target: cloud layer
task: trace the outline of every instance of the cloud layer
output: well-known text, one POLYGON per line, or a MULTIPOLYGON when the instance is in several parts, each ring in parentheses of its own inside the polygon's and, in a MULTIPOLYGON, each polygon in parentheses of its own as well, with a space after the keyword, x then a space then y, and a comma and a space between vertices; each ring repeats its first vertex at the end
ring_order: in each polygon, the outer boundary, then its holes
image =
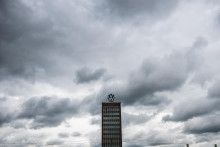
POLYGON ((0 140, 0 145, 6 146, 13 143, 17 143, 22 146, 28 146, 27 143, 44 146, 68 146, 68 141, 79 146, 100 146, 101 120, 101 102, 107 101, 106 97, 110 92, 116 95, 115 101, 120 101, 122 105, 123 134, 124 146, 157 146, 162 145, 175 146, 174 142, 188 142, 200 147, 206 143, 212 144, 219 140, 215 136, 219 134, 220 93, 219 88, 219 49, 220 42, 219 37, 219 13, 220 3, 214 0, 210 2, 205 0, 197 1, 181 1, 169 0, 165 3, 161 0, 107 0, 94 2, 85 0, 77 1, 72 0, 65 2, 57 0, 50 1, 38 0, 26 0, 14 1, 0 0, 0 125, 1 129, 0 140), (148 140, 147 142, 141 141, 131 142, 131 140, 148 140))
MULTIPOLYGON (((34 97, 29 99, 22 104, 20 109, 18 109, 12 113, 5 114, 1 114, 1 125, 12 122, 18 120, 24 119, 32 121, 30 125, 30 128, 39 129, 37 128, 48 127, 54 127, 59 125, 68 118, 70 118, 79 113, 79 109, 78 102, 72 101, 71 99, 67 98, 60 98, 62 99, 55 97, 34 97)), ((10 109, 9 107, 5 110, 10 109)), ((23 127, 22 124, 21 127, 23 127)))
POLYGON ((96 71, 90 71, 92 70, 87 68, 83 68, 79 70, 76 72, 76 82, 79 83, 85 83, 90 82, 96 80, 97 80, 103 76, 106 70, 102 68, 100 69, 94 70, 96 71))

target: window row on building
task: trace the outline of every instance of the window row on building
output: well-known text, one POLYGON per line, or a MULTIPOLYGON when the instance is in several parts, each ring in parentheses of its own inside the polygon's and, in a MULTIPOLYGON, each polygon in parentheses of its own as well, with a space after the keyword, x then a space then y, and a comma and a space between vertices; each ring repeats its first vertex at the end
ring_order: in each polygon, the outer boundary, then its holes
POLYGON ((103 124, 120 124, 120 122, 118 121, 104 121, 103 124))
POLYGON ((121 109, 118 107, 104 107, 103 110, 106 111, 119 111, 121 109))
POLYGON ((103 115, 120 115, 119 112, 104 112, 103 115))
POLYGON ((107 117, 103 117, 104 120, 107 120, 114 119, 112 120, 116 119, 120 119, 120 117, 114 116, 111 117, 111 116, 107 117))
POLYGON ((103 130, 103 133, 120 133, 120 130, 119 129, 115 130, 114 129, 112 130, 103 130))
POLYGON ((103 144, 103 147, 121 147, 120 143, 113 143, 111 144, 103 144))
POLYGON ((104 129, 114 128, 112 129, 116 128, 120 128, 120 126, 118 125, 114 126, 103 126, 104 129))
POLYGON ((110 138, 104 138, 103 141, 103 143, 111 143, 120 142, 120 138, 114 138, 108 139, 110 138))
POLYGON ((111 134, 107 135, 103 135, 104 138, 120 138, 120 135, 118 134, 111 134))

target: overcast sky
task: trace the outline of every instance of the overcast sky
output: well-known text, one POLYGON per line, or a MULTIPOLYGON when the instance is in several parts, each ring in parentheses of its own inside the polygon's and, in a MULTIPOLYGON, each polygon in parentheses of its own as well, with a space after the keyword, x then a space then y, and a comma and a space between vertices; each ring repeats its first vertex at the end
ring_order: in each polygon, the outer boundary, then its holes
POLYGON ((214 0, 70 0, 0 0, 0 142, 0 146, 22 146, 26 147, 37 146, 63 146, 68 147, 72 146, 83 147, 87 146, 96 147, 100 146, 101 140, 101 102, 106 101, 109 93, 115 94, 115 101, 120 101, 122 106, 123 147, 141 147, 162 145, 172 147, 183 147, 187 142, 195 147, 203 147, 212 146, 216 143, 220 145, 220 27, 220 0, 214 0))

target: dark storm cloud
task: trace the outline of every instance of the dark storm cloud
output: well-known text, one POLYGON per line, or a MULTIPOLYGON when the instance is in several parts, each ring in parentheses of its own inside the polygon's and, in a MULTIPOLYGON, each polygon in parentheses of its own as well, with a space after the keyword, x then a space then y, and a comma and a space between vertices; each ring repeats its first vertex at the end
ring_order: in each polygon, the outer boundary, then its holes
POLYGON ((102 68, 94 70, 94 71, 86 67, 85 67, 77 71, 76 72, 76 82, 79 83, 86 83, 96 80, 100 79, 105 73, 106 71, 106 69, 102 68))
POLYGON ((64 120, 71 117, 78 112, 78 107, 79 107, 77 103, 70 100, 71 99, 66 98, 60 99, 52 97, 42 97, 38 98, 34 97, 36 98, 31 98, 26 101, 22 106, 22 109, 18 116, 19 119, 33 119, 32 128, 51 127, 57 126, 61 124, 64 120))
POLYGON ((0 79, 4 79, 9 76, 13 76, 28 79, 32 79, 46 63, 42 64, 43 63, 41 59, 46 56, 42 54, 44 54, 47 50, 41 51, 42 46, 51 43, 51 38, 47 37, 48 29, 50 26, 50 22, 39 18, 34 12, 21 1, 17 1, 11 0, 13 1, 1 0, 0 21, 0 79))
MULTIPOLYGON (((33 81, 47 79, 48 83, 52 77, 51 82, 54 82, 54 76, 65 74, 71 76, 70 65, 76 68, 82 63, 92 58, 97 58, 92 56, 88 50, 88 46, 95 46, 94 44, 98 37, 94 38, 96 31, 89 30, 86 21, 82 15, 81 12, 75 11, 76 5, 70 5, 67 3, 61 3, 64 5, 59 5, 59 1, 19 1, 14 0, 10 1, 6 0, 1 0, 0 21, 0 80, 13 80, 13 78, 19 78, 33 81)), ((103 71, 97 71, 97 74, 102 74, 103 71)), ((60 79, 56 78, 55 82, 60 79)), ((60 84, 64 81, 61 79, 60 84)), ((96 78, 94 74, 94 78, 96 78)))
POLYGON ((192 118, 200 116, 211 113, 217 111, 219 111, 219 107, 218 107, 220 103, 219 101, 211 101, 207 99, 198 99, 196 100, 187 100, 183 102, 179 103, 180 104, 175 107, 174 106, 173 114, 171 115, 167 115, 163 117, 163 120, 166 121, 186 121, 192 118))
POLYGON ((143 16, 144 15, 148 16, 144 18, 143 19, 151 20, 156 19, 169 15, 170 12, 175 8, 178 3, 178 1, 174 0, 167 0, 164 4, 164 1, 162 0, 139 0, 135 1, 131 0, 106 0, 104 4, 101 6, 105 9, 106 9, 108 15, 113 16, 119 17, 125 19, 132 18, 134 17, 139 18, 143 16))
POLYGON ((69 137, 69 133, 60 133, 57 135, 61 138, 68 138, 69 137))
POLYGON ((26 18, 24 17, 28 17, 30 12, 30 9, 21 3, 22 2, 12 0, 12 1, 5 0, 1 0, 0 3, 0 39, 1 43, 4 41, 11 42, 17 39, 27 32, 23 31, 25 30, 25 26, 28 27, 27 26, 26 22, 22 21, 26 18), (16 14, 16 10, 20 10, 20 12, 16 14), (21 25, 26 25, 24 26, 21 25))
POLYGON ((186 123, 185 122, 184 131, 185 133, 194 134, 211 133, 215 133, 220 132, 220 120, 219 116, 217 116, 211 115, 213 116, 204 117, 191 120, 186 123))

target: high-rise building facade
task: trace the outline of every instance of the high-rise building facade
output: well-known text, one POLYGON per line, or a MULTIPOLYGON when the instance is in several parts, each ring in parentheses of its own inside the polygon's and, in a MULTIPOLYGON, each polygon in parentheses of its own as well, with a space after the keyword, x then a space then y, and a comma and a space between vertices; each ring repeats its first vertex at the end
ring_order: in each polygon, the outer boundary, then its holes
POLYGON ((108 102, 103 102, 102 105, 102 147, 122 147, 122 136, 121 111, 121 103, 119 102, 115 102, 112 101, 108 102))

